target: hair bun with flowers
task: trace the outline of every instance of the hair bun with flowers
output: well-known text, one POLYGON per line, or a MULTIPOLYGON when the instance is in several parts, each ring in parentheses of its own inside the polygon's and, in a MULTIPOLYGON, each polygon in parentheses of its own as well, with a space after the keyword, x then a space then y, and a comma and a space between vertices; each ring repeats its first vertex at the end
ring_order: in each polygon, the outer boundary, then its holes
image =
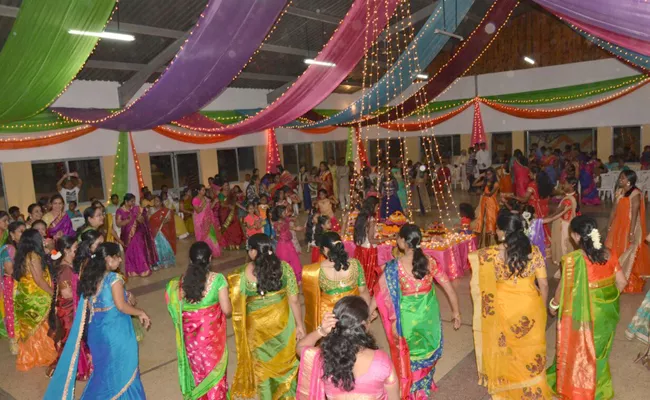
POLYGON ((599 231, 595 228, 591 230, 591 231, 588 235, 591 239, 593 243, 593 247, 597 250, 600 250, 602 247, 601 239, 599 231))
POLYGON ((56 250, 52 250, 50 254, 50 258, 55 261, 61 258, 62 256, 61 252, 60 252, 55 249, 56 250))

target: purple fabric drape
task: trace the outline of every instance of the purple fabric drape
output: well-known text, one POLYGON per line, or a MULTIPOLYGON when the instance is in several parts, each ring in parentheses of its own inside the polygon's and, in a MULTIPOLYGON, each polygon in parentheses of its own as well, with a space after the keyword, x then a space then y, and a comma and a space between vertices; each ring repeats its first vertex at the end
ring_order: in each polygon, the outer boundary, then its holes
POLYGON ((113 114, 101 109, 58 108, 54 110, 71 119, 77 120, 102 128, 124 131, 132 131, 149 129, 179 119, 200 109, 223 92, 257 50, 286 4, 286 0, 211 0, 207 6, 189 38, 163 75, 148 91, 122 111, 113 114))
POLYGON ((606 41, 647 56, 650 56, 650 42, 648 42, 606 30, 590 24, 584 23, 560 13, 554 13, 556 16, 582 30, 594 36, 606 41))
POLYGON ((650 2, 642 0, 533 0, 538 4, 554 12, 560 13, 582 23, 586 23, 606 30, 611 32, 645 41, 650 41, 650 2))
POLYGON ((310 65, 300 78, 277 100, 256 115, 241 122, 222 127, 206 127, 203 123, 193 126, 183 123, 184 127, 204 132, 211 132, 227 134, 241 134, 261 131, 286 124, 298 118, 315 107, 331 94, 343 81, 357 64, 385 26, 401 0, 370 1, 366 0, 356 0, 327 44, 316 58, 316 60, 335 64, 334 68, 317 65, 310 65))
POLYGON ((375 125, 404 118, 410 115, 420 107, 432 101, 456 80, 467 71, 484 49, 488 47, 494 39, 501 28, 507 21, 512 12, 519 2, 518 0, 497 0, 491 7, 479 26, 474 31, 462 44, 458 51, 454 54, 448 63, 419 90, 415 94, 399 105, 392 108, 387 112, 379 116, 365 120, 361 126, 375 125))

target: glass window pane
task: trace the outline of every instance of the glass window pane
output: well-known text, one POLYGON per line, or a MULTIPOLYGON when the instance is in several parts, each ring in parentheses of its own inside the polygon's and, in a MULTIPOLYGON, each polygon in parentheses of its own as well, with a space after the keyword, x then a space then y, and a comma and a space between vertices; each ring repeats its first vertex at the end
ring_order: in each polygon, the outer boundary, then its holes
POLYGON ((299 166, 305 166, 309 170, 314 164, 313 160, 312 145, 309 143, 297 144, 298 152, 298 162, 299 166))
POLYGON ((324 161, 328 162, 329 158, 334 157, 336 156, 335 151, 336 151, 334 142, 323 142, 324 158, 324 160, 320 160, 319 162, 324 161))
POLYGON ((217 150, 217 159, 218 165, 219 175, 224 176, 226 180, 230 182, 234 182, 238 181, 238 176, 237 165, 236 161, 237 153, 236 149, 225 149, 223 150, 217 150))
POLYGON ((2 166, 0 163, 0 209, 2 209, 7 210, 8 208, 7 202, 6 202, 4 186, 3 175, 2 166))
POLYGON ((298 170, 298 155, 296 151, 296 144, 284 144, 283 147, 283 165, 285 169, 289 171, 293 174, 297 174, 298 170))
POLYGON ((452 137, 453 151, 453 155, 455 156, 459 156, 460 154, 461 149, 460 140, 460 135, 453 135, 452 137))
POLYGON ((346 156, 347 145, 347 141, 337 141, 336 144, 336 153, 335 160, 337 164, 339 160, 341 158, 345 158, 346 156))
POLYGON ((37 202, 42 197, 48 197, 48 198, 57 193, 56 184, 61 177, 67 172, 65 162, 63 161, 59 161, 57 162, 33 163, 32 166, 32 172, 36 198, 37 202))
POLYGON ((198 157, 197 153, 182 153, 180 154, 176 154, 176 158, 178 181, 179 188, 190 187, 194 187, 200 183, 199 174, 199 170, 198 157))
POLYGON ((583 129, 547 131, 529 131, 528 152, 533 144, 537 144, 539 148, 544 147, 552 149, 552 150, 559 149, 564 152, 566 146, 571 146, 577 144, 580 146, 580 150, 586 152, 596 151, 595 144, 593 140, 593 129, 589 128, 583 129))
POLYGON ((255 167, 255 162, 254 147, 243 147, 237 149, 238 155, 239 181, 245 181, 245 174, 252 174, 252 172, 255 167))
POLYGON ((641 127, 637 126, 632 126, 630 127, 615 127, 613 132, 614 150, 615 155, 622 158, 627 162, 638 162, 641 151, 641 127))
POLYGON ((172 164, 172 154, 165 154, 163 155, 150 155, 151 172, 152 182, 153 187, 149 190, 156 191, 160 190, 163 185, 165 185, 169 188, 174 188, 172 164))
POLYGON ((491 144, 490 148, 492 152, 492 162, 498 164, 504 163, 511 156, 513 152, 512 145, 512 132, 506 132, 504 133, 493 133, 492 135, 491 144))
POLYGON ((79 196, 79 202, 86 202, 93 198, 98 199, 105 199, 104 184, 102 169, 101 163, 99 159, 86 159, 84 160, 74 160, 68 161, 68 164, 70 172, 77 172, 80 178, 83 182, 79 196))

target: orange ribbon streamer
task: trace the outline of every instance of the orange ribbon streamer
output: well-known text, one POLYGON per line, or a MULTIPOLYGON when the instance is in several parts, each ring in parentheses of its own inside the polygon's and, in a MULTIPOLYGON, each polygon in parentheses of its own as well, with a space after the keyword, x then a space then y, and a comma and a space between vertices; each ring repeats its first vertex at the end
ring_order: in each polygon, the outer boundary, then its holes
POLYGON ((199 134, 179 131, 163 126, 157 127, 152 129, 152 130, 168 138, 182 142, 196 144, 211 144, 223 142, 234 138, 237 136, 218 134, 199 134))
POLYGON ((58 144, 86 135, 96 130, 98 128, 91 126, 85 125, 67 131, 51 133, 40 137, 20 137, 0 138, 0 150, 13 150, 47 146, 58 144))
POLYGON ((414 122, 400 123, 392 123, 380 124, 380 127, 391 130, 405 132, 411 132, 424 130, 442 123, 452 118, 462 112, 473 104, 473 100, 468 101, 458 108, 445 114, 439 116, 432 119, 414 122))

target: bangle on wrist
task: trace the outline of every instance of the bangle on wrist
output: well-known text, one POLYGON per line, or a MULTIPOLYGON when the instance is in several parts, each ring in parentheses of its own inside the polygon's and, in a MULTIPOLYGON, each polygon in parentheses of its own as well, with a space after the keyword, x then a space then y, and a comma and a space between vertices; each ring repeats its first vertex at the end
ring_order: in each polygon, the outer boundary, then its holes
POLYGON ((560 306, 559 304, 555 304, 554 301, 554 299, 551 299, 549 303, 549 307, 553 310, 558 310, 560 306))
POLYGON ((323 337, 327 336, 322 329, 322 326, 319 325, 316 330, 318 334, 322 337, 323 337))

